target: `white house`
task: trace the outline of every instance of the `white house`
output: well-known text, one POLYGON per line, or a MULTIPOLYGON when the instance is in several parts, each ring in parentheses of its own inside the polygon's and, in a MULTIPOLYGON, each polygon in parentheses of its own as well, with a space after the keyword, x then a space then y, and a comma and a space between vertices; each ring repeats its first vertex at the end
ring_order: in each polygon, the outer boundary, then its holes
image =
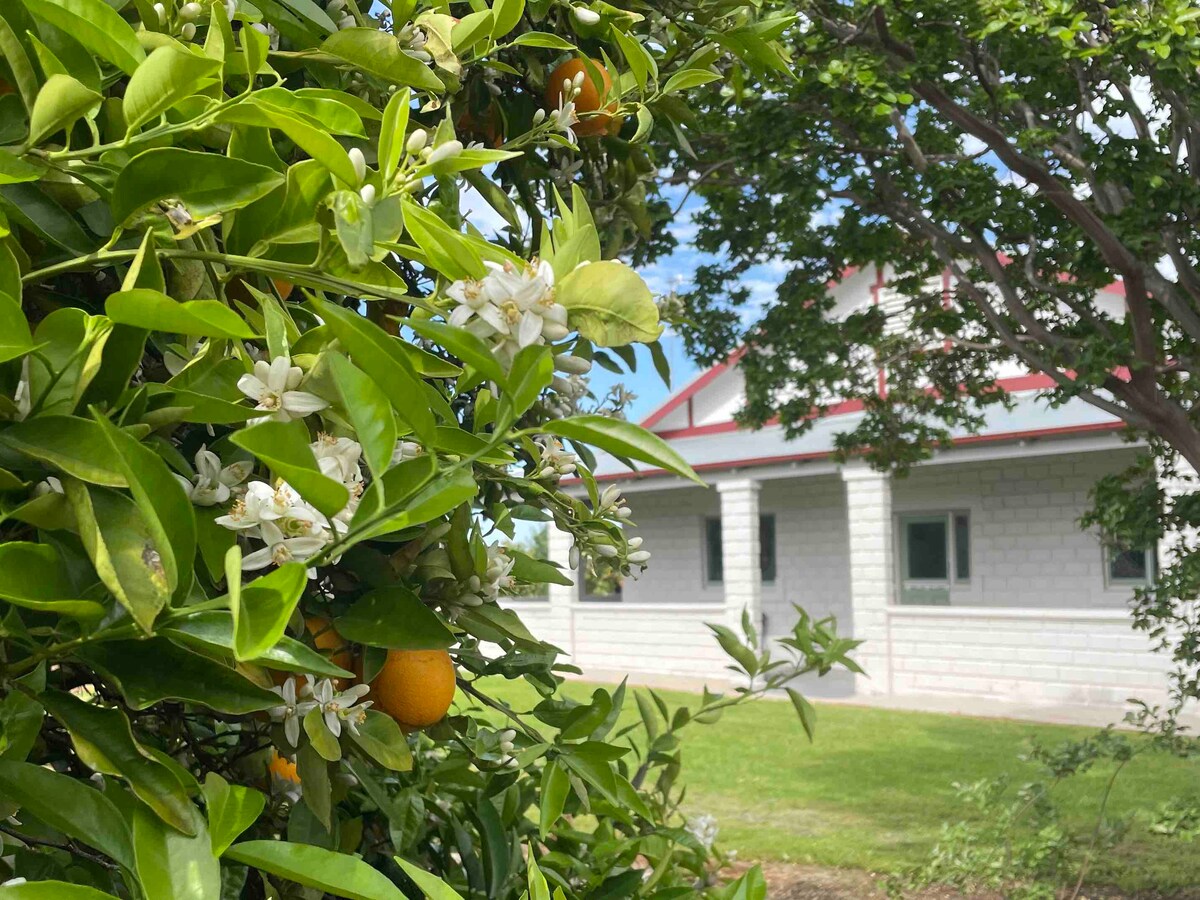
MULTIPOLYGON (((702 488, 661 471, 630 472, 613 459, 600 460, 597 476, 621 484, 652 560, 645 574, 625 581, 618 597, 588 598, 580 587, 553 587, 548 600, 513 603, 534 632, 562 647, 585 673, 601 677, 630 671, 645 678, 722 678, 725 660, 703 623, 736 620, 747 608, 768 638, 782 636, 795 622, 794 603, 817 615, 836 614, 840 632, 865 640, 856 657, 868 674, 803 686, 819 694, 954 695, 1033 703, 1119 705, 1129 696, 1162 699, 1168 660, 1150 652, 1147 636, 1133 631, 1127 605, 1133 588, 1153 572, 1156 551, 1114 552, 1077 525, 1097 478, 1128 465, 1136 451, 1118 437, 1118 421, 1080 400, 1053 410, 1035 395, 1048 381, 1014 370, 1001 380, 1017 401, 1012 411, 993 407, 981 434, 959 436, 953 446, 902 478, 831 460, 833 436, 861 413, 848 403, 797 440, 786 440, 779 425, 747 432, 731 421, 742 401, 743 381, 735 363, 711 368, 674 395, 642 423, 670 442, 709 483, 702 488)), ((851 272, 832 289, 841 309, 872 302, 902 308, 877 269, 851 272)), ((551 529, 551 556, 565 562, 570 539, 551 529)), ((1119 284, 1097 300, 1122 309, 1119 284)))

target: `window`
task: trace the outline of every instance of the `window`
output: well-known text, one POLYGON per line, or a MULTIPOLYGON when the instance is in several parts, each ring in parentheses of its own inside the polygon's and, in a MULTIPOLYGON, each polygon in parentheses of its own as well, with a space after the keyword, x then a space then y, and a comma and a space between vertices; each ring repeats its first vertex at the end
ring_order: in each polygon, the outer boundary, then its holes
POLYGON ((706 581, 712 583, 718 583, 723 581, 723 551, 721 533, 721 520, 717 518, 707 518, 705 522, 705 569, 706 581))
POLYGON ((970 520, 967 512, 904 514, 899 517, 900 535, 900 602, 904 604, 935 605, 949 605, 951 584, 967 585, 971 576, 970 520))
MULTIPOLYGON (((709 583, 719 583, 723 581, 723 549, 721 533, 721 519, 717 517, 705 518, 705 541, 704 562, 705 580, 709 583)), ((760 515, 759 520, 760 556, 760 571, 762 579, 765 583, 772 583, 776 580, 777 564, 775 522, 774 515, 760 515)))
POLYGON ((1109 584, 1128 585, 1147 585, 1156 577, 1156 563, 1155 552, 1152 548, 1142 549, 1123 549, 1119 547, 1109 546, 1105 548, 1107 575, 1109 584))
POLYGON ((776 579, 776 554, 775 521, 774 515, 761 515, 760 520, 760 568, 762 581, 766 583, 773 583, 776 579))

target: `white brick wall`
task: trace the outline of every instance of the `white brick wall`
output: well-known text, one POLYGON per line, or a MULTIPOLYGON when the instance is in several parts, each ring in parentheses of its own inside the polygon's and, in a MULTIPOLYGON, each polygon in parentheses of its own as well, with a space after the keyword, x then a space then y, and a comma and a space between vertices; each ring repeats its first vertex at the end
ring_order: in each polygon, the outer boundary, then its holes
POLYGON ((952 587, 952 606, 1072 608, 1124 610, 1132 593, 1128 586, 1106 586, 1102 549, 1097 535, 1079 530, 1078 519, 1089 506, 1088 493, 1102 475, 1120 470, 1133 460, 1133 449, 969 464, 938 464, 915 469, 908 477, 893 480, 893 505, 895 512, 968 510, 971 518, 972 568, 970 585, 952 587))

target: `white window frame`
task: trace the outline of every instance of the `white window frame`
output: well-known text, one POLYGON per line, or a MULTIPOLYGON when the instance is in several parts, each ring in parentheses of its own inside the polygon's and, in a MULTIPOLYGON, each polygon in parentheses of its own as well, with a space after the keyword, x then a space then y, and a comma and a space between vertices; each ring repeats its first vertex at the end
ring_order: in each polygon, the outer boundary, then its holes
POLYGON ((924 605, 904 602, 906 586, 935 589, 945 587, 947 594, 947 603, 952 603, 955 593, 970 591, 972 584, 972 575, 975 569, 975 542, 972 535, 972 511, 966 508, 941 508, 928 510, 918 509, 898 511, 895 516, 896 538, 896 587, 895 598, 898 605, 924 605), (908 554, 907 525, 913 521, 938 521, 945 522, 946 540, 946 579, 911 579, 907 577, 908 565, 908 554), (965 578, 959 574, 956 531, 956 519, 960 516, 966 517, 968 542, 967 553, 968 573, 965 578))
POLYGON ((1101 548, 1102 569, 1106 588, 1119 589, 1127 589, 1131 587, 1146 587, 1153 584, 1157 576, 1157 548, 1152 546, 1142 550, 1146 563, 1146 576, 1141 578, 1123 578, 1113 577, 1111 572, 1112 552, 1121 549, 1110 544, 1104 543, 1101 548))

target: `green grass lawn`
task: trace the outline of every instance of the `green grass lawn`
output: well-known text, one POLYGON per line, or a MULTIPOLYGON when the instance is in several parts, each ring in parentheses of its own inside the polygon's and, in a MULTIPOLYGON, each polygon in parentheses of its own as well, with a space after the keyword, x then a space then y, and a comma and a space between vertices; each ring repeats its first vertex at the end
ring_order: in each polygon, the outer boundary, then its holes
MULTIPOLYGON (((923 862, 944 822, 961 820, 970 814, 956 799, 951 785, 1009 773, 1016 784, 1033 776, 1034 768, 1016 759, 1032 739, 1048 745, 1087 734, 1094 729, 823 704, 819 705, 816 741, 809 745, 788 702, 765 700, 727 712, 716 725, 689 725, 683 744, 683 780, 688 786, 688 809, 715 815, 721 827, 720 844, 747 859, 774 859, 890 872, 923 862)), ((1200 845, 1156 837, 1135 825, 1124 848, 1097 874, 1126 888, 1151 887, 1169 889, 1200 884, 1200 845)), ((1200 793, 1200 762, 1146 754, 1135 759, 1119 777, 1109 805, 1115 815, 1146 808, 1180 795, 1200 793)), ((1076 779, 1064 809, 1074 821, 1092 823, 1110 767, 1101 766, 1076 779)), ((536 703, 536 693, 524 685, 491 681, 487 690, 522 709, 536 703)), ((565 691, 578 699, 588 699, 593 686, 572 682, 565 691)), ((688 694, 664 692, 672 704, 696 703, 688 694)), ((625 715, 637 715, 631 699, 625 715)))

